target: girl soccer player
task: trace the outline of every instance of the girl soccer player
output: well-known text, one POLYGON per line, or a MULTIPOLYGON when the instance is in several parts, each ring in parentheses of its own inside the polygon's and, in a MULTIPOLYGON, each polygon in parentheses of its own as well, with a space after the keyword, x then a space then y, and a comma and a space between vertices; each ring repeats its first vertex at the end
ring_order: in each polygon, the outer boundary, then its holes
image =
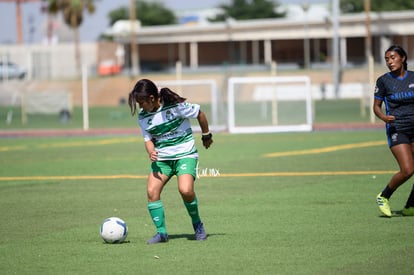
MULTIPOLYGON (((376 196, 377 203, 381 212, 388 217, 392 217, 389 200, 395 190, 409 179, 414 173, 414 72, 407 70, 407 55, 404 49, 396 44, 386 50, 385 55, 386 64, 390 72, 383 75, 377 79, 375 91, 375 97, 373 106, 373 110, 376 116, 386 123, 386 131, 388 139, 388 145, 399 166, 399 170, 390 180, 383 191, 376 196), (386 113, 383 113, 381 106, 384 101, 386 113)), ((402 214, 406 216, 414 216, 414 185, 403 209, 402 214)))
POLYGON ((158 232, 146 243, 153 244, 169 241, 165 223, 164 209, 161 197, 161 193, 164 187, 172 176, 176 175, 178 179, 178 188, 193 225, 196 240, 206 240, 207 235, 199 215, 198 203, 194 188, 194 183, 197 171, 198 154, 195 144, 192 130, 189 119, 197 119, 202 132, 202 143, 207 150, 213 142, 206 116, 200 109, 200 105, 187 103, 184 99, 166 87, 159 90, 152 81, 147 79, 140 79, 130 93, 128 101, 132 116, 137 112, 137 103, 142 110, 138 113, 138 122, 142 131, 146 150, 151 161, 151 172, 148 177, 147 184, 148 211, 158 232))

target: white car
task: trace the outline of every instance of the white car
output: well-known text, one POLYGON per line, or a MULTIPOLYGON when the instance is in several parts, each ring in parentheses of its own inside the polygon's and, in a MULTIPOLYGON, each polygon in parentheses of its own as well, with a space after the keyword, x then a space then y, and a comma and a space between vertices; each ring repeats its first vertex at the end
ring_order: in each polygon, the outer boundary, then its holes
POLYGON ((25 78, 27 74, 27 70, 20 67, 16 64, 11 62, 0 62, 0 80, 7 79, 23 79, 25 78))

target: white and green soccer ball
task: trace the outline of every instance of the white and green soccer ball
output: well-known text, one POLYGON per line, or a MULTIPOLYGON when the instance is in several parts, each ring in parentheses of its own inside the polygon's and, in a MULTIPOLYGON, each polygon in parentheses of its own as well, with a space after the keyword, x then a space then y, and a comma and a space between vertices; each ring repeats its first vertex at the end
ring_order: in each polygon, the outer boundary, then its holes
POLYGON ((100 229, 100 234, 102 238, 106 243, 115 244, 121 243, 126 239, 128 232, 128 228, 126 222, 120 218, 116 217, 112 217, 105 219, 102 223, 100 229))

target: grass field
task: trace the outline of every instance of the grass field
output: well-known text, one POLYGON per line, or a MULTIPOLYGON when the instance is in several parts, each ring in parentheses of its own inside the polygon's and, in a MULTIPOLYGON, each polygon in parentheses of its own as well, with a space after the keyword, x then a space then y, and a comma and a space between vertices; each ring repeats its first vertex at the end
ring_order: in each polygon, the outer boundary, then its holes
MULTIPOLYGON (((70 121, 62 123, 57 115, 43 115, 39 114, 33 115, 28 115, 28 119, 26 124, 22 124, 22 117, 20 107, 8 108, 10 107, 0 106, 0 130, 31 129, 42 129, 46 128, 61 129, 71 129, 76 128, 81 129, 83 126, 83 121, 82 108, 78 106, 74 108, 70 121), (12 114, 12 119, 10 123, 6 123, 6 118, 8 114, 12 114)), ((334 123, 357 122, 363 122, 368 123, 370 120, 368 107, 366 116, 361 116, 360 101, 353 99, 348 100, 337 100, 315 101, 314 108, 314 123, 334 123)), ((131 116, 127 105, 110 107, 91 107, 89 111, 89 128, 132 128, 137 127, 136 122, 131 116)), ((225 109, 218 113, 218 124, 224 125, 227 123, 225 109)), ((203 105, 202 109, 210 119, 211 117, 211 107, 203 105)), ((304 123, 303 113, 301 117, 302 120, 296 121, 289 120, 290 123, 304 123)), ((284 116, 279 116, 283 124, 284 116)), ((289 105, 291 109, 295 110, 295 106, 289 105)), ((283 110, 284 115, 288 110, 283 110)))
POLYGON ((200 152, 200 177, 196 182, 202 218, 209 236, 206 242, 194 242, 191 222, 179 197, 175 178, 169 183, 163 193, 167 226, 170 239, 169 243, 149 246, 144 242, 155 233, 146 206, 146 179, 149 163, 141 138, 133 136, 114 136, 0 139, 0 210, 2 221, 0 228, 0 269, 3 274, 277 274, 413 274, 414 241, 412 234, 414 218, 401 216, 398 211, 403 207, 412 183, 407 183, 395 192, 390 204, 395 215, 391 218, 380 217, 374 198, 397 168, 386 145, 384 131, 378 131, 291 133, 245 135, 215 134, 213 147, 208 150, 202 148, 197 134, 197 142, 200 152), (104 244, 99 235, 99 224, 108 216, 118 216, 124 219, 130 228, 127 242, 119 245, 104 244))

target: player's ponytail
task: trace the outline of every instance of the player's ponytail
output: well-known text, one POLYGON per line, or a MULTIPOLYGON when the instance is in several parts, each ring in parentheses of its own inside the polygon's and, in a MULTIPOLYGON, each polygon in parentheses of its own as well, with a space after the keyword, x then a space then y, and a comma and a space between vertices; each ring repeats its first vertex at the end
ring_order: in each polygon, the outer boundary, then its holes
POLYGON ((407 70, 408 67, 407 62, 408 57, 406 52, 401 46, 397 45, 391 45, 385 52, 385 53, 393 51, 398 53, 399 55, 405 59, 403 63, 404 70, 407 70))
POLYGON ((160 92, 161 103, 167 106, 168 105, 174 104, 177 103, 181 103, 185 101, 187 99, 182 97, 168 88, 162 88, 161 87, 160 92))

